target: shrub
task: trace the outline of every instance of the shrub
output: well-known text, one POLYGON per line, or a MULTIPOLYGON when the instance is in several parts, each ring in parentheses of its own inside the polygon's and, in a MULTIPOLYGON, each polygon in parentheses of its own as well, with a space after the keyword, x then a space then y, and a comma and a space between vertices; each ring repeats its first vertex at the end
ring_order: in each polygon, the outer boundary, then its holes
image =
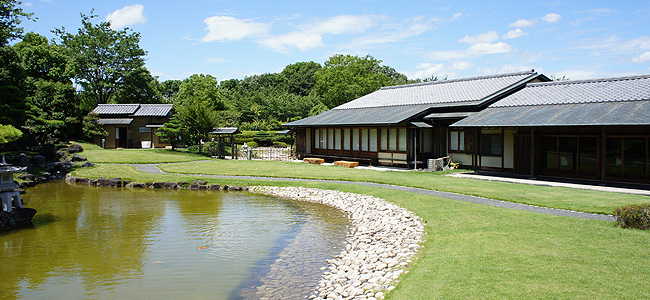
POLYGON ((275 141, 280 142, 281 142, 292 145, 294 141, 293 140, 293 136, 291 135, 276 135, 275 140, 275 141))
POLYGON ((273 143, 273 136, 269 133, 265 131, 259 131, 253 135, 253 141, 257 143, 260 146, 267 147, 272 145, 273 143))
POLYGON ((248 147, 254 148, 258 147, 258 144, 256 142, 252 141, 250 142, 248 142, 246 143, 248 147))
POLYGON ((620 207, 615 209, 613 214, 620 225, 624 228, 632 228, 644 230, 650 230, 650 204, 639 204, 637 205, 631 205, 620 207))
POLYGON ((273 143, 273 146, 278 146, 283 148, 287 148, 289 146, 286 143, 282 142, 277 142, 277 141, 273 143))

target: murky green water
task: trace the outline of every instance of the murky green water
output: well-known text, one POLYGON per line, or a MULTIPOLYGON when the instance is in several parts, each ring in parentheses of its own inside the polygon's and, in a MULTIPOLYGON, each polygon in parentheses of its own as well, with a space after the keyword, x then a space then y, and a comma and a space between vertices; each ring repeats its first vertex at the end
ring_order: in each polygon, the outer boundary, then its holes
POLYGON ((341 212, 326 206, 292 201, 256 194, 235 192, 179 191, 139 189, 99 188, 55 182, 29 189, 24 197, 26 206, 38 209, 32 227, 0 233, 0 299, 245 299, 252 298, 301 299, 316 285, 326 261, 340 252, 349 223, 341 212))

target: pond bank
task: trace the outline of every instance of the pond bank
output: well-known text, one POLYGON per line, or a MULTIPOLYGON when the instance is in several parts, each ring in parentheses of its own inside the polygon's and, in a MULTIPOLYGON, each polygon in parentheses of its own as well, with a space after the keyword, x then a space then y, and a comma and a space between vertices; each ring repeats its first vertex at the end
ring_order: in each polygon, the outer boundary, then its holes
POLYGON ((424 238, 424 228, 420 218, 405 209, 381 199, 371 196, 336 191, 296 187, 258 187, 249 188, 253 192, 289 198, 293 200, 314 202, 334 207, 348 214, 352 226, 346 240, 345 249, 334 259, 328 261, 329 267, 323 268, 324 274, 317 289, 310 295, 309 299, 383 299, 385 290, 392 290, 397 283, 397 279, 406 272, 412 261, 424 238))

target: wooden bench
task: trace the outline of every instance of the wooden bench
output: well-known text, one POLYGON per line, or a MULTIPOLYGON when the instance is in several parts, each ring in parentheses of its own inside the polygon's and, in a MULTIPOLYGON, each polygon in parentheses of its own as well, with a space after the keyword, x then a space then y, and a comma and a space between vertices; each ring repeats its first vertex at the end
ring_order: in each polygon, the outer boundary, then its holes
POLYGON ((313 154, 310 154, 311 157, 314 157, 321 158, 333 161, 339 160, 352 161, 356 161, 368 164, 372 167, 373 159, 370 158, 354 157, 339 156, 333 155, 313 154))
POLYGON ((324 159, 320 158, 304 158, 303 161, 304 163, 315 164, 321 165, 320 164, 324 163, 324 159))
POLYGON ((354 168, 358 166, 359 166, 359 162, 347 161, 336 161, 332 164, 339 166, 341 166, 349 168, 354 168))

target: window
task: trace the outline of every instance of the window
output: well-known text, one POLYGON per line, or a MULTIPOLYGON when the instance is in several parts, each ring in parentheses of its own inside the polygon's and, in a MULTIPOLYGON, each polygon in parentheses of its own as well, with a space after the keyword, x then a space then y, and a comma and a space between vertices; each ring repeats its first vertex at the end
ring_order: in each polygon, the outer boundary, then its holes
POLYGON ((341 129, 334 129, 334 140, 335 138, 334 145, 334 149, 337 150, 341 150, 341 129))
POLYGON ((347 129, 343 129, 343 150, 350 150, 350 130, 349 128, 347 129))
POLYGON ((465 147, 464 146, 465 142, 465 138, 464 131, 454 130, 450 130, 449 144, 449 148, 450 152, 458 152, 465 151, 465 147))
POLYGON ((327 138, 328 144, 327 149, 334 149, 334 133, 333 135, 334 129, 330 128, 329 127, 328 132, 327 138))
POLYGON ((355 128, 354 130, 353 128, 353 140, 352 145, 353 151, 359 151, 359 129, 355 128))
POLYGON ((388 150, 388 129, 386 128, 382 128, 380 132, 381 133, 380 138, 380 150, 384 151, 388 150))
POLYGON ((389 131, 389 151, 396 151, 397 149, 397 129, 395 128, 391 128, 389 131))
POLYGON ((407 139, 406 128, 400 128, 398 132, 399 132, 399 141, 398 150, 401 151, 406 151, 407 149, 407 139))
POLYGON ((320 149, 327 149, 326 141, 327 133, 327 129, 323 128, 319 130, 321 131, 320 143, 320 149))
POLYGON ((314 134, 315 135, 314 139, 315 143, 314 142, 315 149, 320 149, 320 129, 315 129, 314 134))
POLYGON ((501 156, 503 152, 503 135, 482 135, 482 143, 481 154, 487 156, 501 156))
POLYGON ((362 128, 361 131, 361 151, 368 151, 368 129, 364 128, 362 128))
POLYGON ((378 130, 376 129, 370 129, 369 132, 369 140, 370 138, 369 145, 369 151, 373 152, 377 152, 377 134, 378 130))
POLYGON ((143 127, 139 127, 139 133, 149 133, 153 132, 151 130, 151 128, 143 127))

